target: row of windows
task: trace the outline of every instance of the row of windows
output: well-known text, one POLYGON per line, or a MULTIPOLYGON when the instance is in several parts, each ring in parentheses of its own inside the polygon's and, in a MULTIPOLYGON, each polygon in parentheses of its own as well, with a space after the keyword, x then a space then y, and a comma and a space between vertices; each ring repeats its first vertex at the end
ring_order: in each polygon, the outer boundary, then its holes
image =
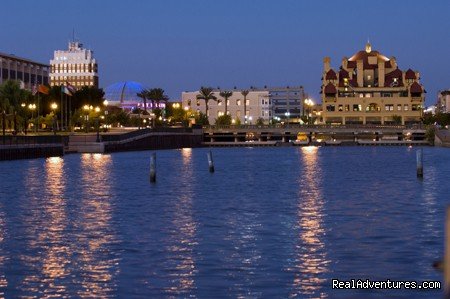
POLYGON ((77 77, 69 76, 50 76, 50 80, 66 80, 70 79, 70 81, 85 80, 94 80, 95 77, 91 76, 75 76, 77 77))
MULTIPOLYGON (((338 93, 338 97, 354 97, 365 98, 363 97, 369 98, 374 97, 374 93, 373 92, 365 93, 360 93, 347 91, 345 92, 340 92, 338 93)), ((381 97, 395 97, 393 96, 400 97, 408 97, 408 93, 407 91, 403 91, 401 92, 396 93, 388 92, 382 92, 376 95, 376 96, 381 97)))
MULTIPOLYGON (((337 105, 337 111, 343 111, 347 112, 352 111, 358 112, 362 111, 362 105, 360 104, 355 104, 351 105, 337 105)), ((374 104, 370 104, 365 108, 367 113, 368 112, 379 112, 382 110, 381 109, 378 105, 374 104)), ((403 104, 398 104, 396 105, 397 111, 409 111, 410 107, 410 105, 406 104, 402 105, 403 104)), ((419 104, 413 104, 412 103, 411 108, 412 111, 420 111, 421 109, 421 105, 419 104)), ((326 110, 330 112, 336 111, 336 105, 326 105, 326 110)), ((385 105, 385 111, 394 111, 394 105, 392 104, 389 104, 385 105)))
POLYGON ((1 78, 4 80, 19 80, 25 82, 23 83, 40 84, 48 84, 48 78, 49 77, 40 75, 32 74, 25 72, 10 70, 4 69, 0 69, 1 73, 1 78))
MULTIPOLYGON (((238 106, 243 105, 243 102, 239 99, 236 100, 236 105, 238 106)), ((187 102, 188 107, 189 106, 192 106, 192 100, 189 99, 187 102)), ((201 102, 201 100, 196 100, 196 106, 200 106, 201 102)), ((219 99, 218 106, 221 106, 223 103, 223 101, 219 99)), ((246 105, 248 106, 250 105, 250 101, 248 98, 246 101, 246 105)), ((231 100, 227 100, 227 105, 229 105, 231 104, 231 100)))
MULTIPOLYGON (((271 115, 271 111, 261 111, 261 117, 268 116, 270 117, 271 115)), ((217 111, 217 117, 223 116, 225 114, 224 111, 217 111)), ((239 110, 237 111, 236 112, 236 118, 240 118, 242 115, 241 111, 239 110)), ((250 111, 247 110, 246 112, 246 116, 249 117, 250 115, 250 111)), ((227 111, 227 115, 231 115, 230 111, 227 111)), ((199 111, 198 109, 197 111, 199 111)))
POLYGON ((92 71, 96 72, 97 70, 97 66, 93 64, 55 64, 57 65, 52 65, 51 68, 52 72, 67 73, 92 72, 92 71))
MULTIPOLYGON (((85 86, 94 86, 94 82, 90 81, 91 82, 71 82, 71 85, 80 87, 85 86)), ((65 81, 52 81, 51 86, 57 86, 61 85, 65 83, 65 81)))
MULTIPOLYGON (((273 102, 269 99, 261 99, 261 105, 264 106, 271 105, 272 103, 273 102)), ((235 99, 235 104, 238 106, 243 105, 243 101, 241 99, 237 99, 236 101, 235 99)), ((284 100, 284 102, 279 101, 275 103, 275 101, 274 100, 274 104, 281 105, 285 105, 287 104, 284 100)), ((217 105, 220 106, 224 104, 224 100, 218 100, 218 101, 217 105)), ((227 104, 228 106, 232 104, 232 100, 228 99, 227 102, 227 104)), ((196 105, 199 106, 200 106, 201 100, 196 100, 196 105)), ((192 105, 192 100, 188 100, 187 105, 190 106, 192 105)), ((248 106, 250 105, 250 101, 248 98, 246 101, 246 105, 248 106)), ((290 101, 290 103, 293 103, 293 101, 290 101)))

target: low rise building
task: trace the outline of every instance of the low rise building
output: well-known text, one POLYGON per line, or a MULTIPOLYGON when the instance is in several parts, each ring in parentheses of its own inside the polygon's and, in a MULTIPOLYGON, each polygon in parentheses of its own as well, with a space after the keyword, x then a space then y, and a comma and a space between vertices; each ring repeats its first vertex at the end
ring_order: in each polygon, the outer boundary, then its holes
POLYGON ((450 90, 443 90, 438 93, 438 100, 436 106, 436 110, 441 113, 450 113, 450 90))
MULTIPOLYGON (((236 89, 230 90, 233 94, 228 98, 227 109, 227 114, 230 115, 233 121, 243 124, 255 124, 259 119, 266 124, 270 124, 275 119, 292 122, 299 122, 300 116, 304 113, 303 106, 303 101, 305 97, 302 85, 294 87, 270 87, 258 88, 252 87, 247 90, 243 90, 236 89), (244 97, 244 91, 249 91, 244 97)), ((217 100, 215 101, 211 100, 207 103, 209 108, 208 117, 210 124, 214 124, 216 119, 220 116, 225 114, 225 98, 220 96, 221 89, 214 89, 213 93, 217 100)), ((205 101, 197 98, 200 93, 199 91, 182 92, 182 103, 183 107, 194 111, 206 113, 205 101)))
POLYGON ((323 110, 322 115, 324 123, 351 124, 387 124, 398 123, 405 124, 421 122, 425 91, 419 80, 420 78, 419 72, 410 69, 403 71, 399 69, 395 57, 388 58, 377 51, 372 50, 370 43, 367 43, 365 50, 358 52, 349 58, 344 57, 338 71, 330 67, 330 58, 325 56, 321 90, 323 110))
POLYGON ((29 59, 25 58, 18 57, 14 55, 10 54, 0 53, 0 84, 7 80, 16 80, 21 82, 21 86, 26 89, 32 90, 34 86, 41 84, 48 85, 49 81, 49 66, 45 64, 33 61, 29 59))

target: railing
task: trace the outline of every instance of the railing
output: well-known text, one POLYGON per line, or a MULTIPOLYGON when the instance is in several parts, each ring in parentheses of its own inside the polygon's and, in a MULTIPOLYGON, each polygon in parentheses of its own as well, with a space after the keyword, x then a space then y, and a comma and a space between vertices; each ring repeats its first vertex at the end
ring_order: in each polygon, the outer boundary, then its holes
POLYGON ((204 130, 211 130, 230 129, 234 130, 243 129, 330 129, 334 128, 351 129, 384 129, 382 128, 391 129, 421 129, 423 124, 401 125, 385 125, 371 124, 363 125, 359 124, 333 125, 330 124, 316 125, 284 124, 276 124, 274 125, 228 125, 216 126, 218 125, 203 126, 204 130))
POLYGON ((101 140, 109 142, 110 141, 121 141, 133 138, 152 133, 192 133, 192 129, 190 128, 186 128, 182 127, 178 128, 162 127, 157 127, 151 129, 149 128, 138 130, 133 131, 121 134, 109 135, 106 134, 101 136, 101 140))

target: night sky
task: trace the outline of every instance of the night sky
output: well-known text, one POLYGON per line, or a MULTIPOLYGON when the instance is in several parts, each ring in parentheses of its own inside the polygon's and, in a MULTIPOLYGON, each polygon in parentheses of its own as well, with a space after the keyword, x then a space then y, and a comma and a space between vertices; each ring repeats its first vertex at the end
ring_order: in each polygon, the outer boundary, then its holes
POLYGON ((369 37, 372 47, 388 57, 395 56, 401 69, 411 68, 420 72, 422 81, 427 91, 426 105, 434 104, 439 90, 450 88, 450 0, 418 1, 287 1, 214 0, 206 1, 187 0, 117 1, 84 0, 70 1, 35 0, 2 2, 0 12, 0 51, 48 63, 56 49, 66 49, 74 27, 77 38, 87 47, 92 49, 99 64, 100 86, 104 87, 117 81, 132 80, 140 82, 147 86, 164 88, 172 100, 180 99, 182 91, 198 89, 202 85, 225 88, 257 86, 286 86, 303 85, 305 89, 316 102, 320 100, 319 95, 323 56, 330 56, 332 66, 337 69, 343 56, 349 57, 363 48, 369 37))

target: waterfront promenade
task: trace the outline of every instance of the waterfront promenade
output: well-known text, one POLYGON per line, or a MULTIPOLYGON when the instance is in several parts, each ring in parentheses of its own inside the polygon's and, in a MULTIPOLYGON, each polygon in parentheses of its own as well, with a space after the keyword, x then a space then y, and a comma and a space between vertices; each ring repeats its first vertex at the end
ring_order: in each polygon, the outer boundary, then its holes
POLYGON ((324 125, 242 125, 240 126, 207 126, 194 128, 172 127, 164 127, 151 129, 123 128, 114 129, 109 132, 73 133, 62 133, 57 135, 37 134, 15 136, 9 135, 5 136, 0 147, 0 160, 59 156, 69 153, 100 153, 135 150, 150 150, 205 146, 224 147, 286 146, 323 145, 361 145, 365 146, 382 145, 388 146, 399 145, 430 145, 426 137, 426 130, 419 125, 411 126, 361 125, 342 125, 338 126, 324 125))
POLYGON ((283 145, 287 143, 294 145, 398 145, 425 144, 430 144, 426 139, 426 130, 420 125, 407 126, 399 125, 341 125, 337 126, 329 125, 247 125, 243 126, 210 126, 204 127, 204 145, 209 146, 244 146, 248 144, 255 146, 283 145))

